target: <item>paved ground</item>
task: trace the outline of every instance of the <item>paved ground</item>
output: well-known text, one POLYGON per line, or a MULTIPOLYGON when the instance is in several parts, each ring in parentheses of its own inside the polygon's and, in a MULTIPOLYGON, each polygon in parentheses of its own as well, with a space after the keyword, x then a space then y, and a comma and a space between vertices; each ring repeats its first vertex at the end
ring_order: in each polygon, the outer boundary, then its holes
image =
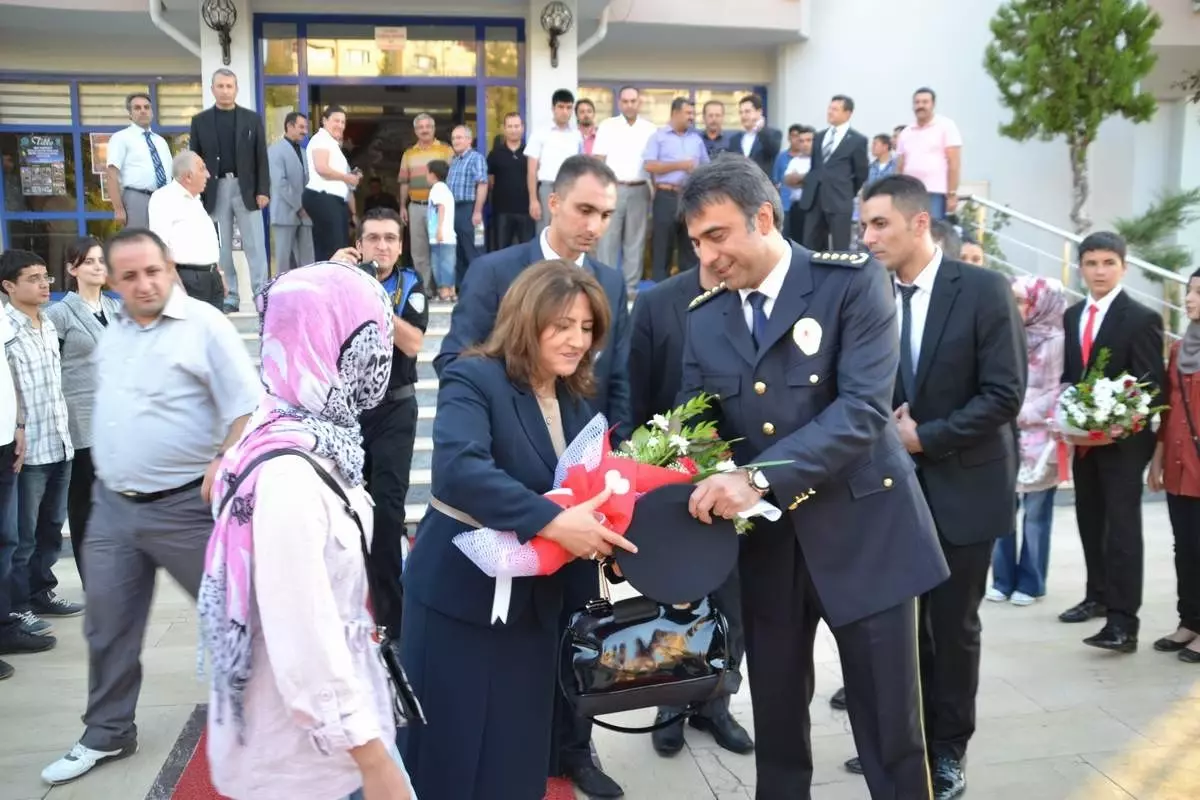
MULTIPOLYGON (((1049 598, 1026 609, 985 603, 983 671, 979 699, 979 721, 968 764, 968 800, 1197 800, 1200 789, 1200 669, 1149 649, 1151 641, 1174 626, 1174 573, 1165 505, 1146 505, 1147 543, 1146 597, 1142 651, 1132 657, 1111 656, 1078 644, 1096 625, 1065 626, 1055 621, 1056 613, 1081 598, 1082 559, 1070 508, 1057 508, 1049 598)), ((143 658, 146 679, 139 714, 142 750, 137 757, 106 767, 75 784, 48 791, 38 780, 41 767, 64 752, 80 732, 79 718, 86 688, 86 661, 79 619, 59 623, 60 646, 49 654, 12 659, 19 673, 0 687, 0 800, 142 800, 189 714, 206 693, 194 676, 197 635, 193 607, 165 577, 157 598, 143 658)), ((743 800, 753 797, 754 759, 721 752, 706 735, 689 730, 689 748, 673 759, 663 760, 651 751, 648 738, 597 732, 597 746, 606 769, 625 784, 629 800, 743 800)), ((813 704, 814 800, 865 800, 868 796, 861 779, 844 773, 839 766, 854 751, 845 714, 831 711, 826 701, 841 681, 834 641, 826 630, 818 642, 817 696, 813 704)), ((69 559, 59 567, 65 595, 79 596, 78 578, 69 559)), ((735 713, 748 726, 752 723, 747 689, 734 702, 735 713)))

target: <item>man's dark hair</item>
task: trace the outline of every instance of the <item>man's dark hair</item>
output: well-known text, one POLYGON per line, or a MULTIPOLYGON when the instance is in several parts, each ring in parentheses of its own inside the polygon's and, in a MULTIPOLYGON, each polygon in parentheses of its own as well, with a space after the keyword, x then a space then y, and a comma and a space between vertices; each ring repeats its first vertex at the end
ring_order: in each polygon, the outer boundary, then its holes
POLYGON ((285 129, 292 127, 299 119, 303 119, 307 120, 307 115, 301 112, 294 111, 288 113, 284 118, 285 129))
POLYGON ((936 104, 937 95, 933 89, 928 87, 920 87, 913 94, 914 99, 917 95, 924 94, 928 94, 930 97, 932 102, 936 104))
POLYGON ((135 99, 144 99, 153 107, 153 102, 149 94, 144 92, 134 92, 127 95, 125 102, 125 107, 127 112, 131 112, 132 108, 132 104, 135 99))
POLYGON ((1078 246, 1078 258, 1081 262, 1088 252, 1103 251, 1110 251, 1116 253, 1123 263, 1127 256, 1127 245, 1125 239, 1115 232, 1101 231, 1087 235, 1078 246))
POLYGON ((707 113, 707 109, 711 106, 716 106, 720 107, 723 112, 725 107, 723 102, 719 100, 709 100, 704 103, 702 109, 702 113, 707 113))
POLYGON ((449 166, 447 162, 439 158, 428 163, 427 168, 428 172, 436 177, 440 181, 445 181, 448 175, 449 166))
POLYGON ((746 103, 750 103, 755 109, 760 111, 764 108, 762 98, 755 94, 748 94, 741 98, 738 103, 739 106, 746 103))
POLYGON ((1189 284, 1191 280, 1200 278, 1200 267, 1190 275, 1188 279, 1189 284))
POLYGON ((852 98, 846 95, 840 94, 831 97, 831 102, 840 102, 844 110, 848 112, 853 113, 855 109, 855 104, 852 98))
POLYGON ((520 113, 515 111, 510 111, 505 114, 503 119, 503 123, 507 123, 507 121, 513 118, 516 118, 523 121, 520 113))
POLYGON ((864 189, 862 201, 864 203, 875 197, 886 196, 891 197, 894 204, 908 220, 922 212, 929 213, 931 209, 930 196, 924 184, 917 178, 907 175, 890 175, 875 182, 864 189))
POLYGON ((16 249, 10 249, 0 253, 0 291, 7 295, 7 291, 3 286, 3 282, 17 283, 20 278, 23 270, 32 266, 45 266, 45 261, 37 254, 31 251, 16 249))
POLYGON ((578 109, 582 106, 586 105, 592 109, 593 113, 595 112, 595 106, 592 100, 587 98, 580 98, 575 104, 576 113, 578 113, 578 109))
POLYGON ((338 105, 330 105, 325 107, 322 113, 322 120, 327 120, 335 114, 340 113, 346 115, 345 109, 338 105))
POLYGON ((570 90, 564 89, 557 89, 552 95, 552 108, 562 103, 568 103, 574 105, 575 99, 574 95, 570 90))
POLYGON ((893 143, 891 135, 884 133, 874 135, 873 140, 881 143, 891 149, 893 143))
POLYGON ((726 201, 734 203, 745 215, 748 228, 753 228, 755 218, 764 203, 771 204, 775 228, 782 231, 783 211, 779 193, 766 174, 752 161, 742 158, 721 158, 701 166, 694 171, 685 184, 678 203, 680 218, 685 221, 698 215, 705 207, 726 201))
POLYGON ((672 114, 683 109, 685 107, 694 105, 692 101, 689 97, 680 96, 673 99, 671 103, 670 110, 672 114))
POLYGON ((562 197, 569 191, 577 180, 585 175, 591 175, 601 182, 605 186, 612 185, 617 183, 616 175, 608 165, 596 158, 590 156, 579 154, 567 158, 561 166, 554 181, 553 192, 562 197))
POLYGON ((126 227, 113 236, 104 244, 104 256, 110 274, 113 268, 112 252, 119 246, 140 241, 150 241, 158 248, 165 263, 171 261, 168 249, 163 240, 151 230, 144 228, 126 227))
POLYGON ((801 135, 810 133, 815 134, 815 128, 811 126, 800 124, 792 124, 788 129, 788 134, 795 133, 801 135))
POLYGON ((366 223, 372 221, 387 221, 396 223, 399 229, 403 230, 403 224, 400 215, 395 211, 390 208, 384 207, 375 207, 364 213, 360 220, 359 233, 360 237, 366 223))
POLYGON ((955 227, 945 220, 934 220, 931 225, 930 232, 934 241, 942 250, 945 258, 951 260, 960 260, 963 241, 955 227))
POLYGON ((901 124, 894 127, 892 134, 893 138, 898 138, 901 133, 907 128, 907 125, 901 124))

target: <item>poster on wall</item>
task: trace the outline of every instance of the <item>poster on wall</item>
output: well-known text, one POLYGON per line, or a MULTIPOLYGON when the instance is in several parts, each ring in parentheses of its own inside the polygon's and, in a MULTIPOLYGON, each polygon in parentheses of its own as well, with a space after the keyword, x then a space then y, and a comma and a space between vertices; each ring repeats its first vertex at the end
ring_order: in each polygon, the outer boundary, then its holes
POLYGON ((26 196, 67 196, 65 172, 65 154, 62 135, 24 135, 19 138, 19 152, 22 193, 26 196))
POLYGON ((380 51, 403 51, 407 42, 407 27, 397 26, 375 26, 375 42, 380 51))
POLYGON ((98 175, 104 175, 107 163, 107 146, 112 134, 108 133, 89 133, 90 140, 92 173, 98 175))

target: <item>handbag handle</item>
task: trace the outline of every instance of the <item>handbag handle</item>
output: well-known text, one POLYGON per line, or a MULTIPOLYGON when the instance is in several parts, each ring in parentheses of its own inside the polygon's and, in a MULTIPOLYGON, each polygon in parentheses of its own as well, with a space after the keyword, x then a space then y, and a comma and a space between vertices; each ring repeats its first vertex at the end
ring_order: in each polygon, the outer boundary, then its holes
POLYGON ((1200 441, 1192 415, 1190 405, 1188 398, 1188 393, 1184 384, 1184 373, 1177 363, 1177 376, 1179 383, 1181 399, 1191 439, 1196 450, 1198 458, 1200 455, 1200 441))

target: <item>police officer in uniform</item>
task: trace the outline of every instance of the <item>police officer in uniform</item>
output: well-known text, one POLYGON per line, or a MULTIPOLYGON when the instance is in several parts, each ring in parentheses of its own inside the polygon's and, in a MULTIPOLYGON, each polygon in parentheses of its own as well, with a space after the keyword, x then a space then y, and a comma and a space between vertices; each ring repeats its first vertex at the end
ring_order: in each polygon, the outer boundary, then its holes
POLYGON ((361 421, 366 457, 365 469, 366 485, 375 505, 374 532, 369 565, 384 596, 373 599, 379 620, 392 631, 400 630, 402 601, 401 579, 405 533, 405 503, 417 426, 418 406, 416 398, 417 362, 428 321, 428 302, 418 273, 412 267, 400 265, 402 227, 399 215, 392 209, 381 207, 369 210, 361 220, 357 250, 350 248, 339 251, 333 259, 356 262, 373 271, 393 303, 393 363, 387 392, 381 405, 362 414, 361 421))
POLYGON ((892 392, 899 361, 895 302, 884 267, 864 254, 810 252, 783 239, 780 196, 760 168, 743 159, 721 159, 695 170, 681 194, 680 208, 703 267, 712 269, 723 282, 692 302, 684 352, 681 400, 703 391, 719 396, 718 429, 722 439, 733 440, 738 464, 783 460, 786 465, 719 474, 697 484, 688 508, 699 521, 733 517, 765 497, 786 512, 776 524, 758 518, 740 554, 744 622, 756 741, 756 800, 786 800, 810 796, 812 777, 809 706, 813 690, 813 642, 822 617, 835 634, 842 660, 853 731, 872 799, 928 800, 932 795, 919 698, 916 597, 942 582, 949 574, 919 482, 892 415, 892 392))

